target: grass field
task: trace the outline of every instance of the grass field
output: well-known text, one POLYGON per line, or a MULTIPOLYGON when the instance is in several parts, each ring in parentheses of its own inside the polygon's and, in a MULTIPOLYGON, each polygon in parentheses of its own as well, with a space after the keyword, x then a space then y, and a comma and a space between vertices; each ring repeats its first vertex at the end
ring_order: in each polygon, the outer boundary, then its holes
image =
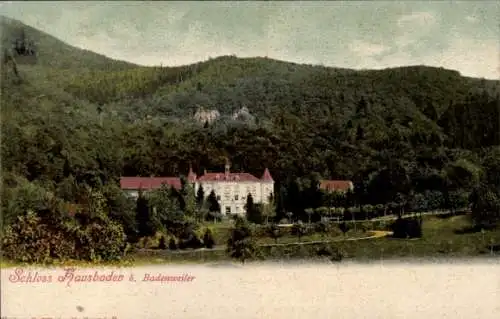
POLYGON ((407 239, 381 238, 372 240, 356 242, 345 242, 340 244, 339 248, 348 258, 363 259, 406 257, 437 257, 441 256, 454 257, 460 257, 488 255, 500 256, 498 249, 500 245, 500 229, 481 232, 468 232, 466 231, 470 224, 466 216, 453 216, 448 218, 430 217, 425 217, 423 225, 423 237, 419 239, 407 239))
MULTIPOLYGON (((297 245, 292 245, 272 247, 261 247, 259 254, 259 259, 270 260, 306 259, 318 257, 318 250, 326 248, 340 252, 344 259, 365 260, 402 258, 413 257, 417 258, 450 257, 473 257, 485 255, 500 256, 500 229, 481 232, 469 232, 465 231, 470 225, 467 216, 452 216, 447 218, 430 216, 425 216, 423 224, 423 238, 415 239, 397 239, 388 237, 356 241, 339 241, 327 244, 297 245)), ((154 253, 150 256, 140 254, 133 257, 139 260, 153 259, 155 263, 180 261, 187 262, 205 262, 227 260, 228 258, 223 251, 192 251, 177 255, 158 252, 154 253)), ((339 239, 343 237, 323 237, 320 233, 302 237, 301 242, 339 239)), ((280 237, 279 243, 292 242, 297 242, 297 236, 280 237)), ((270 238, 261 238, 256 241, 260 244, 271 244, 275 241, 270 238)), ((361 237, 369 236, 369 232, 351 232, 351 235, 361 237)))
MULTIPOLYGON (((258 260, 285 260, 318 258, 318 250, 326 248, 340 252, 344 259, 367 260, 403 258, 413 257, 418 258, 451 257, 500 256, 500 228, 481 232, 466 231, 470 224, 466 216, 452 216, 447 218, 431 216, 425 216, 423 224, 423 237, 418 239, 397 239, 388 237, 355 241, 345 241, 341 239, 356 238, 370 236, 370 232, 354 231, 349 231, 345 237, 334 231, 329 235, 314 233, 301 238, 302 243, 317 241, 332 240, 336 242, 326 244, 322 243, 306 245, 292 245, 268 247, 260 247, 258 254, 258 260)), ((225 251, 220 250, 191 250, 185 251, 181 254, 158 250, 131 253, 122 260, 117 262, 100 264, 126 267, 147 264, 176 263, 201 263, 230 260, 225 251)), ((229 234, 230 224, 213 224, 208 226, 212 229, 218 247, 224 247, 229 234)), ((274 239, 265 236, 262 232, 256 240, 257 245, 275 244, 274 239)), ((286 234, 277 241, 282 244, 298 242, 298 237, 286 234)), ((74 261, 69 261, 58 265, 69 265, 83 267, 89 267, 96 266, 96 264, 74 261)), ((4 261, 0 264, 2 268, 15 266, 14 264, 4 261)))

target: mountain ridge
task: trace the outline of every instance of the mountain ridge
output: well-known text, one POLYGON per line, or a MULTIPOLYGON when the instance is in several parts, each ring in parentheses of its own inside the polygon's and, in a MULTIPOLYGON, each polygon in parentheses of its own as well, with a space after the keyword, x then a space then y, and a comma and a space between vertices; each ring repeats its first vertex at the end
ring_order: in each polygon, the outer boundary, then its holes
MULTIPOLYGON (((2 44, 3 46, 15 39, 15 35, 19 30, 23 28, 27 30, 28 34, 32 34, 36 44, 48 40, 51 45, 55 44, 59 47, 64 48, 59 51, 65 52, 80 51, 79 54, 90 54, 93 58, 97 57, 104 60, 108 60, 109 64, 117 63, 122 64, 122 68, 134 67, 151 68, 163 67, 168 68, 173 68, 186 67, 211 61, 215 62, 219 60, 230 58, 236 58, 242 60, 260 60, 269 61, 277 63, 282 63, 294 66, 326 68, 334 70, 339 70, 349 72, 367 72, 412 69, 425 68, 430 70, 435 69, 443 71, 455 72, 459 75, 463 77, 475 79, 484 79, 481 77, 464 76, 457 70, 440 67, 418 64, 397 66, 382 68, 359 68, 345 68, 334 66, 325 66, 321 64, 303 63, 299 63, 291 61, 277 59, 264 56, 238 57, 235 55, 223 55, 208 59, 181 65, 170 65, 166 66, 158 65, 154 65, 150 66, 137 64, 129 61, 113 58, 102 53, 96 52, 89 49, 81 48, 70 44, 46 32, 42 31, 19 20, 2 15, 0 15, 0 24, 2 31, 2 44)), ((47 54, 47 49, 43 47, 42 54, 47 54)), ((92 58, 88 58, 84 60, 89 60, 92 58)), ((50 64, 46 66, 55 66, 50 64)), ((70 68, 70 65, 65 66, 70 68)))

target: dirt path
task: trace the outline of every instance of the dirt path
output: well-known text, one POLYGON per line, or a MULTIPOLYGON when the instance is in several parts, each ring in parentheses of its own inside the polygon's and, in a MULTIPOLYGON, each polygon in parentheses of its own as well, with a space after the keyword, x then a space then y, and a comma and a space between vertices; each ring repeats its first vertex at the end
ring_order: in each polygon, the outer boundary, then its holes
MULTIPOLYGON (((385 237, 390 235, 393 233, 389 231, 376 230, 371 231, 367 232, 372 234, 370 236, 353 238, 341 238, 333 240, 317 241, 296 242, 290 243, 267 244, 257 245, 260 247, 275 247, 282 246, 305 245, 312 245, 317 244, 348 241, 352 241, 365 240, 385 237)), ((214 251, 222 251, 226 249, 226 245, 218 245, 211 249, 204 248, 192 250, 191 249, 187 250, 181 250, 169 251, 170 253, 181 254, 186 254, 201 251, 207 250, 214 251)), ((146 249, 141 251, 147 251, 146 249)), ((158 251, 157 249, 153 251, 158 251)))

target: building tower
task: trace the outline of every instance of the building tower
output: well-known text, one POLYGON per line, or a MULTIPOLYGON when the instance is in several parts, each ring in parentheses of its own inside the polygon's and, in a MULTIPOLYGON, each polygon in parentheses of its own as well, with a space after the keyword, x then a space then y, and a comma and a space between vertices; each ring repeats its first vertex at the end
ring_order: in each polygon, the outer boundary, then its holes
POLYGON ((226 158, 225 171, 225 178, 228 179, 230 174, 230 164, 229 159, 226 158))

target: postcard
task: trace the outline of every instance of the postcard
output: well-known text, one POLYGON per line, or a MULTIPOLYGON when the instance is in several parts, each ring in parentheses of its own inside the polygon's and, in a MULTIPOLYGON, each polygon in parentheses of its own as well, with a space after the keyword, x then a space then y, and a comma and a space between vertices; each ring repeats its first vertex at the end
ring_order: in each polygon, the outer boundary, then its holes
POLYGON ((125 319, 146 318, 150 319, 413 318, 500 318, 500 107, 498 2, 387 2, 293 1, 156 2, 136 1, 96 2, 5 2, 0 3, 1 48, 0 79, 1 197, 0 251, 2 319, 125 319))

